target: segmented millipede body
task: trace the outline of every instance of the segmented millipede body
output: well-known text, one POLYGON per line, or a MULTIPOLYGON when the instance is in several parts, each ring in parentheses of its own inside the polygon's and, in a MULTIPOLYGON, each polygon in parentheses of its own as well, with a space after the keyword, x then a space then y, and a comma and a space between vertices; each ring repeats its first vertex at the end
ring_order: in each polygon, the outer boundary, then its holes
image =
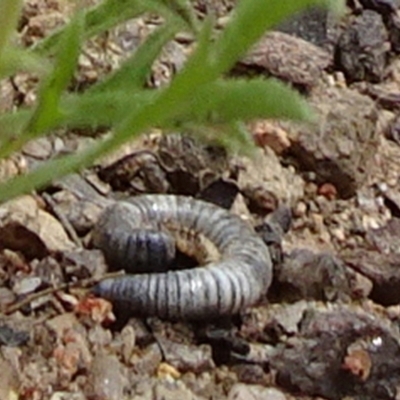
POLYGON ((169 319, 197 319, 236 313, 248 306, 255 304, 267 290, 272 280, 272 265, 268 249, 262 240, 249 225, 238 217, 215 205, 189 197, 173 195, 140 195, 126 202, 117 202, 108 207, 102 215, 94 231, 93 240, 94 245, 103 250, 107 261, 113 267, 124 267, 130 272, 142 272, 101 281, 94 289, 95 294, 126 305, 139 314, 154 315, 169 319), (169 264, 174 256, 174 239, 164 227, 176 226, 185 231, 193 231, 207 238, 219 252, 219 259, 197 268, 178 270, 170 270, 161 267, 163 263, 169 264), (164 272, 144 273, 146 263, 156 265, 155 269, 164 272))

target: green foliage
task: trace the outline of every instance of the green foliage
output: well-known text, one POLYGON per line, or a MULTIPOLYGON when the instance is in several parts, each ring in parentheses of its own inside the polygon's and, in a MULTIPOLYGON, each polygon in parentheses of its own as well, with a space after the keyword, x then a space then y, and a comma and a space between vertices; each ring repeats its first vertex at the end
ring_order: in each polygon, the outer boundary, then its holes
POLYGON ((249 149, 252 145, 243 123, 256 118, 286 118, 310 120, 313 115, 299 95, 275 80, 237 80, 224 78, 224 74, 242 57, 264 32, 286 17, 304 7, 316 4, 338 7, 339 0, 241 0, 225 29, 215 37, 211 17, 202 22, 197 19, 187 0, 105 0, 97 6, 76 15, 71 22, 30 49, 19 48, 12 42, 22 2, 15 0, 0 0, 0 79, 24 70, 37 74, 41 81, 37 101, 34 107, 0 115, 0 157, 6 157, 17 151, 30 140, 60 128, 87 128, 108 127, 112 133, 105 139, 96 139, 95 143, 83 152, 51 160, 29 173, 0 184, 0 202, 43 186, 55 179, 89 165, 102 156, 147 130, 156 127, 166 130, 185 129, 196 135, 211 138, 233 149, 249 149), (146 12, 157 13, 166 21, 119 68, 104 79, 82 93, 72 93, 67 90, 75 71, 81 47, 85 40, 146 12), (197 45, 184 67, 172 80, 168 86, 158 89, 148 89, 144 85, 153 63, 167 42, 183 30, 196 37, 197 45))

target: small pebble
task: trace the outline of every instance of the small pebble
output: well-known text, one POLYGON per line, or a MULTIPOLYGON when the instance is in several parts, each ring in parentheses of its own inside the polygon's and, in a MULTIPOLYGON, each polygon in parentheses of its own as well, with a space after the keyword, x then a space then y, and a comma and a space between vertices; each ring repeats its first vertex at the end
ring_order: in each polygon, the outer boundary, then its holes
POLYGON ((90 371, 90 379, 95 398, 101 399, 114 400, 119 400, 123 398, 124 388, 128 383, 124 373, 122 364, 119 361, 116 356, 103 354, 101 355, 97 355, 94 359, 90 371))
POLYGON ((41 138, 30 141, 23 148, 23 153, 30 156, 41 160, 46 159, 50 157, 52 152, 52 145, 49 139, 47 138, 41 138))
POLYGON ((338 228, 334 228, 332 229, 331 230, 331 235, 339 241, 341 242, 345 242, 346 238, 345 234, 343 230, 344 229, 338 228))
POLYGON ((305 215, 307 211, 307 207, 306 203, 299 201, 294 208, 293 213, 294 216, 299 218, 305 216, 305 215))
POLYGON ((180 373, 176 368, 169 364, 164 362, 163 362, 159 364, 157 371, 157 377, 159 378, 163 378, 170 377, 174 379, 176 379, 180 378, 181 374, 180 373))
POLYGON ((332 184, 328 183, 324 183, 326 184, 321 185, 318 190, 318 194, 319 194, 325 197, 329 200, 334 200, 337 196, 337 191, 336 187, 332 184))
POLYGON ((233 386, 228 395, 228 400, 287 400, 286 396, 280 391, 274 388, 266 388, 262 386, 258 385, 247 385, 239 383, 233 386))
POLYGON ((28 277, 17 280, 13 288, 14 293, 18 295, 25 295, 33 292, 40 286, 42 282, 40 278, 38 277, 28 277))
POLYGON ((2 358, 0 360, 0 398, 6 400, 18 400, 18 395, 19 381, 17 372, 14 368, 9 362, 2 358))
POLYGON ((125 363, 128 363, 132 356, 136 343, 136 336, 135 331, 133 327, 129 325, 128 325, 123 328, 121 332, 122 348, 121 352, 122 354, 123 359, 125 363))
POLYGON ((16 299, 16 297, 14 293, 9 289, 5 287, 0 287, 0 309, 2 309, 13 303, 16 299))

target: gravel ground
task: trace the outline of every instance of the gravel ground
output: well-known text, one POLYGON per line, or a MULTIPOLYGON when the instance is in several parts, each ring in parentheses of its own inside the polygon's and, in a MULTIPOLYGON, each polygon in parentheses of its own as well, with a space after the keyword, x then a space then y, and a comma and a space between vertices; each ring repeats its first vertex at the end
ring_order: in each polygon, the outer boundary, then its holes
MULTIPOLYGON (((314 108, 319 122, 311 126, 280 121, 255 121, 248 126, 258 147, 251 158, 226 152, 215 146, 202 144, 182 134, 165 137, 155 130, 102 160, 92 168, 52 184, 42 192, 24 196, 0 206, 0 398, 32 400, 179 399, 279 400, 400 399, 400 272, 400 178, 399 98, 400 4, 395 1, 349 1, 346 14, 338 22, 322 10, 312 10, 288 22, 263 38, 231 73, 236 76, 275 76, 302 92, 314 108), (192 195, 226 207, 252 224, 268 244, 274 263, 274 282, 259 304, 231 318, 197 322, 170 322, 152 318, 139 318, 103 299, 88 295, 88 288, 108 271, 101 251, 91 248, 90 232, 108 201, 142 193, 166 193, 192 195)), ((104 36, 89 40, 79 61, 79 71, 72 86, 77 89, 90 85, 115 67, 161 22, 155 17, 130 21, 104 36)), ((20 174, 57 155, 77 151, 94 140, 88 132, 65 132, 31 142, 18 154, 0 162, 0 180, 20 174)), ((19 40, 29 46, 67 20, 73 10, 72 3, 59 0, 29 0, 25 2, 19 40)), ((149 85, 163 86, 183 64, 192 47, 191 41, 177 39, 169 44, 154 66, 149 85)), ((22 74, 0 83, 0 110, 10 110, 17 105, 31 105, 36 97, 37 82, 33 76, 22 74)), ((196 1, 199 15, 214 11, 220 27, 226 22, 233 2, 196 1)), ((96 3, 84 1, 84 7, 96 3)))

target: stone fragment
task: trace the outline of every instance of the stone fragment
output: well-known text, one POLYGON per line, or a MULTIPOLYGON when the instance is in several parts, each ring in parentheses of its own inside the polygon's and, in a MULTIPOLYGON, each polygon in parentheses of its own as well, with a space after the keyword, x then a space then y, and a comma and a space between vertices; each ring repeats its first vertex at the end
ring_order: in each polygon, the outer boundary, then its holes
POLYGON ((342 256, 344 260, 349 266, 369 279, 372 283, 372 290, 369 297, 377 303, 385 306, 398 304, 400 301, 399 284, 400 286, 400 273, 399 269, 400 261, 400 254, 392 253, 387 254, 372 250, 359 249, 350 251, 343 252, 342 256))
POLYGON ((345 73, 346 77, 350 82, 359 81, 379 82, 383 79, 390 47, 388 34, 382 18, 377 12, 370 10, 365 10, 358 16, 354 20, 344 31, 340 36, 335 49, 335 59, 338 67, 345 73))
POLYGON ((373 10, 383 15, 387 15, 391 13, 395 13, 399 7, 400 4, 398 0, 359 0, 359 1, 363 7, 364 8, 373 10))
POLYGON ((248 384, 257 384, 261 385, 266 383, 266 375, 264 370, 261 365, 255 365, 243 363, 242 364, 238 364, 231 367, 236 374, 240 382, 248 384))
POLYGON ((280 154, 290 146, 290 142, 287 136, 287 132, 281 127, 277 124, 270 120, 258 120, 248 124, 248 128, 252 134, 257 146, 262 147, 262 148, 267 146, 271 148, 276 154, 280 154))
POLYGON ((399 269, 400 259, 400 218, 392 218, 384 226, 374 229, 369 229, 366 233, 366 238, 368 245, 368 249, 362 248, 348 249, 341 252, 342 259, 353 269, 367 278, 372 282, 372 290, 369 297, 376 302, 385 306, 398 304, 400 300, 399 286, 400 282, 400 273, 399 269))
POLYGON ((3 182, 16 176, 21 173, 26 172, 28 168, 27 167, 28 165, 26 159, 21 155, 13 155, 13 156, 6 158, 0 159, 0 182, 3 182))
POLYGON ((366 234, 366 238, 369 244, 380 252, 386 254, 393 254, 400 255, 400 218, 394 217, 389 220, 386 225, 376 229, 369 229, 366 234))
POLYGON ((21 251, 27 258, 42 258, 50 253, 73 249, 74 245, 70 240, 59 222, 51 215, 40 208, 34 197, 30 196, 24 196, 8 202, 0 206, 0 248, 8 248, 17 251, 21 251))
MULTIPOLYGON (((14 107, 15 97, 16 93, 11 81, 11 80, 7 79, 7 80, 3 79, 0 84, 0 111, 3 113, 7 111, 12 111, 13 107, 14 107)), ((3 124, 2 129, 4 125, 5 124, 3 124)))
POLYGON ((52 144, 49 138, 43 137, 44 138, 39 138, 28 142, 22 149, 23 153, 36 159, 43 160, 48 158, 52 155, 53 148, 52 144))
POLYGON ((54 348, 52 354, 60 372, 60 380, 65 383, 70 381, 77 371, 84 368, 85 369, 89 368, 93 359, 93 356, 89 348, 89 344, 86 336, 84 330, 71 328, 72 329, 65 329, 62 333, 58 341, 58 345, 54 348))
POLYGON ((269 360, 270 369, 275 372, 278 385, 289 390, 312 396, 321 396, 329 400, 338 400, 349 396, 356 399, 393 398, 399 384, 400 348, 398 329, 384 314, 384 310, 371 304, 365 304, 362 308, 354 305, 349 306, 341 304, 324 306, 310 303, 309 308, 303 316, 299 334, 276 346, 276 353, 269 360))
POLYGON ((290 205, 295 203, 304 196, 304 181, 295 172, 293 168, 289 167, 287 168, 283 167, 275 153, 270 148, 260 149, 254 153, 254 157, 250 158, 240 157, 240 171, 238 181, 238 185, 247 202, 254 206, 258 210, 270 211, 276 207, 278 199, 290 205))
MULTIPOLYGON (((112 334, 110 330, 96 323, 88 332, 88 340, 90 345, 93 352, 101 352, 105 348, 109 348, 113 341, 112 334)), ((117 352, 118 348, 115 345, 115 351, 117 352)), ((113 348, 114 351, 114 345, 113 348)))
POLYGON ((311 7, 292 16, 279 25, 277 29, 282 32, 299 37, 318 46, 322 46, 327 44, 330 25, 330 15, 326 8, 318 7, 311 7))
POLYGON ((192 393, 181 381, 174 381, 164 380, 157 383, 154 388, 154 400, 174 400, 179 399, 196 400, 200 400, 197 396, 192 393))
POLYGON ((17 371, 15 369, 8 361, 1 357, 0 360, 0 398, 6 400, 17 400, 18 396, 20 383, 17 371))
POLYGON ((136 374, 141 375, 151 375, 155 373, 158 367, 162 360, 162 354, 160 348, 157 343, 152 343, 145 348, 137 351, 133 354, 129 361, 132 369, 136 374))
POLYGON ((79 199, 73 194, 67 191, 59 191, 52 196, 57 212, 62 213, 66 218, 78 234, 84 235, 90 230, 98 219, 103 209, 99 205, 92 201, 84 199, 79 199))
POLYGON ((92 249, 89 250, 85 249, 73 249, 75 250, 63 252, 61 261, 60 263, 63 268, 64 273, 69 276, 77 277, 84 279, 90 277, 98 278, 103 276, 107 272, 108 268, 104 258, 103 254, 100 250, 92 249))
POLYGON ((176 368, 169 364, 165 362, 161 362, 157 370, 157 377, 161 379, 166 378, 171 378, 176 379, 180 378, 181 374, 176 368))
POLYGON ((273 388, 267 388, 263 386, 259 385, 249 385, 241 383, 238 383, 233 386, 229 392, 228 396, 228 400, 286 400, 287 398, 280 390, 273 388))
POLYGON ((58 392, 54 392, 51 397, 50 400, 85 400, 87 399, 85 395, 82 393, 76 393, 61 391, 56 391, 58 392))
POLYGON ((89 383, 92 388, 92 393, 95 398, 111 400, 119 400, 124 398, 124 388, 128 386, 128 382, 124 372, 124 368, 123 366, 115 355, 103 354, 98 354, 93 360, 90 368, 89 377, 89 383))
POLYGON ((46 326, 52 330, 60 341, 62 337, 64 332, 65 331, 74 329, 78 329, 82 330, 82 326, 76 317, 73 313, 65 313, 56 316, 46 321, 46 326))
POLYGON ((348 88, 331 87, 327 88, 319 88, 313 92, 310 101, 315 110, 318 123, 310 125, 287 123, 291 146, 284 152, 283 156, 286 161, 293 164, 301 170, 308 173, 312 172, 318 184, 325 184, 329 183, 335 186, 339 197, 346 199, 354 196, 359 185, 363 183, 373 161, 378 143, 378 133, 376 127, 378 116, 377 109, 374 103, 370 98, 348 88))
POLYGON ((303 39, 286 34, 282 32, 270 32, 263 37, 240 63, 248 68, 254 67, 258 69, 263 68, 266 73, 291 83, 308 89, 316 85, 322 76, 325 69, 330 65, 332 58, 328 52, 303 39))
POLYGON ((134 328, 130 325, 126 325, 122 330, 120 335, 121 343, 121 352, 123 359, 125 363, 129 362, 129 361, 132 356, 136 343, 136 334, 134 328))
POLYGON ((175 342, 162 337, 158 337, 157 340, 162 350, 163 355, 166 361, 181 372, 186 372, 191 371, 196 373, 200 373, 211 369, 215 366, 212 358, 211 347, 207 345, 194 346, 175 342))
POLYGON ((387 17, 386 22, 386 26, 389 32, 389 38, 391 46, 392 51, 396 53, 397 54, 399 54, 400 50, 400 16, 398 15, 398 11, 392 13, 387 17))
POLYGON ((5 324, 0 324, 0 344, 10 347, 17 347, 21 346, 26 345, 29 340, 30 336, 29 332, 26 330, 21 330, 5 324))
POLYGON ((18 295, 25 295, 33 292, 37 289, 39 288, 42 283, 41 279, 38 277, 24 277, 24 278, 16 280, 14 285, 13 288, 14 293, 18 295))
POLYGON ((4 310, 7 306, 11 305, 16 299, 15 293, 9 289, 5 287, 0 287, 0 310, 4 310))
POLYGON ((270 295, 274 296, 274 293, 279 293, 280 298, 282 298, 286 301, 293 301, 303 299, 310 299, 326 301, 350 301, 354 295, 352 291, 352 282, 354 279, 354 271, 347 269, 345 264, 338 258, 328 253, 316 253, 306 249, 294 249, 284 260, 282 265, 276 267, 275 276, 276 283, 272 289, 270 295))
POLYGON ((205 400, 205 397, 200 397, 191 392, 182 381, 178 380, 174 380, 164 379, 160 380, 152 379, 150 380, 143 380, 136 388, 135 393, 136 394, 129 398, 132 400, 175 400, 179 399, 192 400, 205 400))

